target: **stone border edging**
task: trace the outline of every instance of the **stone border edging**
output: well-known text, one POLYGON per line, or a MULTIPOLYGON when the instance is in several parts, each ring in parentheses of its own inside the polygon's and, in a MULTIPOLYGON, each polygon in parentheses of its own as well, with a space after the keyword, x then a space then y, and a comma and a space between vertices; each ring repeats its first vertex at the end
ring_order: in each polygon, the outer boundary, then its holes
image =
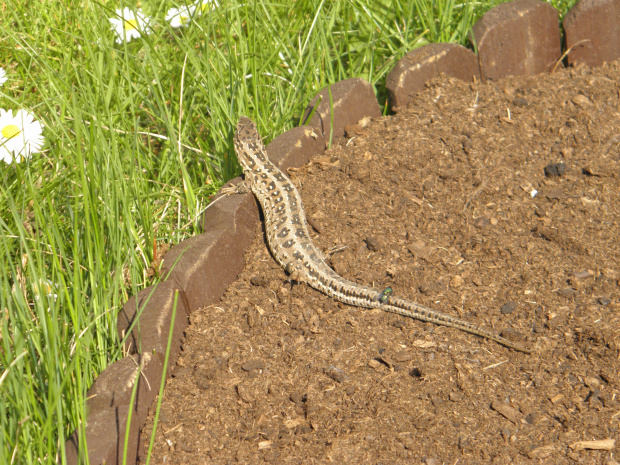
MULTIPOLYGON (((161 382, 175 293, 179 294, 167 370, 169 376, 178 356, 191 311, 219 302, 228 284, 233 283, 242 268, 244 252, 254 238, 259 218, 258 204, 251 193, 215 198, 203 216, 203 233, 183 241, 170 249, 164 258, 163 271, 166 280, 141 291, 124 305, 118 316, 118 332, 122 339, 128 332, 128 356, 108 366, 99 376, 88 391, 86 404, 88 423, 85 429, 90 464, 121 464, 126 427, 133 388, 138 383, 129 432, 127 464, 135 463, 140 451, 140 433, 161 382)), ((394 111, 407 106, 416 94, 424 90, 428 81, 441 73, 463 80, 495 80, 508 75, 531 75, 552 70, 561 58, 561 47, 557 9, 540 0, 516 0, 489 10, 472 28, 472 41, 478 45, 478 55, 457 44, 431 44, 412 50, 397 63, 387 76, 386 83, 390 102, 394 111)), ((344 141, 345 129, 366 117, 381 117, 381 111, 371 84, 359 77, 338 82, 321 90, 309 103, 302 119, 307 125, 294 128, 276 137, 266 148, 270 158, 282 169, 303 166, 310 158, 323 152, 328 144, 344 141)), ((615 27, 620 21, 620 0, 580 0, 566 15, 564 20, 566 60, 571 67, 580 64, 594 66, 620 58, 620 32, 615 27)), ((78 429, 66 443, 67 464, 79 464, 78 429)), ((236 184, 241 178, 236 178, 226 185, 236 184)))
POLYGON ((567 56, 567 65, 574 66, 581 63, 591 66, 597 66, 605 62, 617 59, 620 46, 620 32, 617 27, 620 22, 620 2, 616 0, 581 0, 570 9, 565 16, 563 24, 566 37, 566 49, 574 48, 567 56))
POLYGON ((532 75, 550 71, 561 57, 561 42, 559 26, 559 12, 552 5, 536 0, 523 0, 501 4, 486 13, 472 28, 472 37, 477 46, 482 81, 495 80, 511 75, 532 75))
POLYGON ((404 108, 416 94, 425 90, 428 81, 439 74, 443 73, 465 81, 470 81, 475 78, 480 81, 480 69, 477 54, 459 44, 437 43, 427 45, 413 50, 398 61, 386 79, 386 87, 392 108, 404 108))

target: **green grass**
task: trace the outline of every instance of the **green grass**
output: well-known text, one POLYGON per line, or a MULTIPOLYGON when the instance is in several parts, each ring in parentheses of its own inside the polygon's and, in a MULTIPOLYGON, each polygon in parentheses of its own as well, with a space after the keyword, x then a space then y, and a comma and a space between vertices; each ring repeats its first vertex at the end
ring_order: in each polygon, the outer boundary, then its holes
MULTIPOLYGON (((85 394, 99 372, 124 355, 116 331, 116 313, 130 296, 159 279, 152 269, 155 244, 174 244, 199 232, 200 215, 217 188, 240 172, 231 143, 235 122, 242 113, 255 119, 266 141, 298 123, 306 102, 323 86, 350 77, 363 77, 377 86, 378 98, 384 103, 383 82, 388 71, 408 50, 435 40, 467 43, 467 34, 476 17, 498 2, 432 2, 428 0, 367 0, 229 1, 180 30, 172 30, 163 19, 174 1, 142 0, 143 13, 154 18, 147 36, 118 45, 107 21, 117 8, 136 4, 83 0, 33 0, 3 4, 0 26, 4 33, 0 46, 0 63, 7 71, 9 80, 0 90, 0 109, 29 109, 44 126, 46 141, 43 152, 20 164, 2 165, 0 172, 0 441, 0 463, 63 462, 66 437, 85 422, 85 394)), ((552 2, 564 12, 573 2, 552 2)))

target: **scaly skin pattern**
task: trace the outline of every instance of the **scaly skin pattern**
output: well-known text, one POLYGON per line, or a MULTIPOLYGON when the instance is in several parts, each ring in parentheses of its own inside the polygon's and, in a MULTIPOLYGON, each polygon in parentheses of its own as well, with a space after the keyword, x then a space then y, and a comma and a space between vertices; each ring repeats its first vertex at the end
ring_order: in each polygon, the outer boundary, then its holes
POLYGON ((408 300, 392 296, 384 291, 361 285, 345 279, 336 273, 326 264, 324 255, 313 243, 310 237, 300 194, 287 176, 269 160, 262 142, 254 123, 246 117, 240 117, 234 142, 238 159, 244 171, 246 183, 258 200, 263 210, 268 244, 275 259, 290 275, 293 280, 303 282, 337 300, 350 305, 367 308, 376 308, 411 318, 451 327, 489 339, 521 352, 530 353, 528 349, 471 323, 431 309, 408 300))

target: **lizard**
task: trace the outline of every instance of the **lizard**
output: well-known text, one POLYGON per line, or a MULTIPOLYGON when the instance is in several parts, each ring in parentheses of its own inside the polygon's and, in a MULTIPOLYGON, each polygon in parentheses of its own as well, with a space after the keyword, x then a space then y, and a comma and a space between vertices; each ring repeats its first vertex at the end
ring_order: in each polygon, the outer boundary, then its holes
POLYGON ((532 353, 529 349, 481 327, 459 318, 448 315, 403 298, 393 296, 391 287, 381 290, 350 281, 337 274, 326 262, 326 257, 311 239, 301 197, 296 187, 286 175, 275 165, 269 159, 255 123, 243 115, 239 120, 234 138, 234 145, 238 160, 243 170, 245 179, 236 191, 241 192, 251 190, 262 208, 268 245, 271 252, 277 263, 284 268, 292 281, 306 284, 334 299, 349 305, 373 309, 379 309, 414 319, 455 328, 496 342, 511 349, 525 353, 532 353))

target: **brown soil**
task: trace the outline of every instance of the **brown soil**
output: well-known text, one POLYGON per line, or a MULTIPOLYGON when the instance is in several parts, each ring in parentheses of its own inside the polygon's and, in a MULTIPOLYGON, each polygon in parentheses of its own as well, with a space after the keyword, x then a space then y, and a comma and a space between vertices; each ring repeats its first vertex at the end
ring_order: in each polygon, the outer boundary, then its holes
MULTIPOLYGON (((345 306, 304 285, 292 284, 270 255, 261 232, 246 255, 246 267, 219 305, 193 313, 177 368, 167 384, 151 463, 187 464, 210 463, 476 463, 606 463, 614 451, 580 450, 577 441, 619 439, 620 406, 619 205, 620 132, 619 63, 597 69, 579 68, 550 75, 512 78, 490 85, 472 85, 440 77, 403 112, 352 130, 347 146, 338 146, 290 175, 301 192, 316 244, 330 255, 333 268, 343 277, 381 289, 391 286, 395 294, 493 329, 533 349, 532 355, 518 353, 473 335, 381 312, 345 306), (558 176, 557 163, 565 164, 565 172, 558 176)), ((147 445, 153 424, 149 422, 142 437, 147 445)))

